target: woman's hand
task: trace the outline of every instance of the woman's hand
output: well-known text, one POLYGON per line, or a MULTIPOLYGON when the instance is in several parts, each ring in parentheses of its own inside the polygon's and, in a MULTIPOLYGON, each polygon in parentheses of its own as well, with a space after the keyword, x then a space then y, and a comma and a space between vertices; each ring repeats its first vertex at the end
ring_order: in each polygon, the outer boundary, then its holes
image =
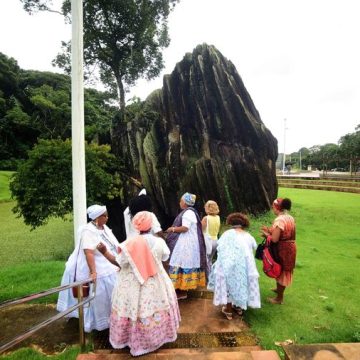
POLYGON ((261 226, 260 231, 260 236, 266 238, 270 235, 271 235, 269 227, 265 226, 261 226))
POLYGON ((184 226, 172 226, 170 227, 165 231, 168 233, 184 233, 188 231, 190 229, 184 226))
POLYGON ((92 282, 95 282, 97 277, 97 275, 96 271, 93 272, 92 273, 91 271, 90 276, 92 280, 92 282))
POLYGON ((270 234, 270 233, 263 230, 260 231, 260 236, 264 238, 267 238, 270 234))

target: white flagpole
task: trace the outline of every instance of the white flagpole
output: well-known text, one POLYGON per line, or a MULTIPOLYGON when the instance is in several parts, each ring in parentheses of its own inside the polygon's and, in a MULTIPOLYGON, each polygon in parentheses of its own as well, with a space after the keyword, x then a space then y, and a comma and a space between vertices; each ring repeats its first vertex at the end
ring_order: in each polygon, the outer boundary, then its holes
POLYGON ((73 206, 74 228, 74 240, 76 245, 79 239, 77 237, 77 230, 81 225, 85 225, 87 221, 86 214, 86 184, 85 161, 84 126, 84 100, 83 77, 83 4, 82 0, 71 0, 72 31, 71 54, 71 91, 72 113, 72 171, 73 193, 73 206))

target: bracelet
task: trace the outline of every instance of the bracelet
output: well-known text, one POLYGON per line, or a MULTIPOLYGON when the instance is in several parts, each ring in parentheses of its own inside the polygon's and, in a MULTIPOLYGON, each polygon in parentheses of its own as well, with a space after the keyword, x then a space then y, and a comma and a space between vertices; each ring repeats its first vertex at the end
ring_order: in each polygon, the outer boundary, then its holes
POLYGON ((96 269, 95 271, 90 271, 90 275, 95 274, 96 273, 96 269))

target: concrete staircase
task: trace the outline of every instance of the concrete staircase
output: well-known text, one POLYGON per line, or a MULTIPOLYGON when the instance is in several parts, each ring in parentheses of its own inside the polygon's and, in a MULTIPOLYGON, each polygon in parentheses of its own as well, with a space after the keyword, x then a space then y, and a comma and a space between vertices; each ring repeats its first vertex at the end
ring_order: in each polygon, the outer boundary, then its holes
POLYGON ((360 360, 360 343, 323 343, 321 344, 297 345, 291 345, 283 347, 285 354, 285 360, 360 360))
MULTIPOLYGON (((212 293, 205 290, 199 291, 191 291, 187 300, 179 301, 180 311, 182 319, 178 334, 178 338, 175 342, 167 344, 155 352, 140 357, 151 360, 173 360, 188 359, 201 360, 205 359, 222 360, 281 360, 275 350, 266 351, 261 349, 256 339, 240 316, 234 316, 233 320, 229 321, 221 313, 219 308, 215 307, 212 303, 212 293)), ((94 353, 88 354, 80 354, 76 360, 119 360, 134 359, 129 353, 129 349, 113 350, 108 341, 108 331, 98 332, 94 334, 94 353)))
POLYGON ((310 177, 282 176, 277 177, 279 187, 308 189, 321 190, 334 191, 354 193, 360 193, 360 179, 356 178, 346 177, 320 177, 314 178, 310 177))
MULTIPOLYGON (((216 349, 161 349, 151 354, 141 356, 141 358, 149 360, 180 360, 184 359, 205 360, 280 360, 280 358, 275 351, 271 350, 270 351, 252 350, 248 349, 247 351, 241 348, 235 348, 228 351, 220 349, 214 350, 216 349)), ((87 354, 82 354, 77 357, 77 360, 126 360, 135 359, 129 354, 106 353, 102 352, 103 353, 87 354)))

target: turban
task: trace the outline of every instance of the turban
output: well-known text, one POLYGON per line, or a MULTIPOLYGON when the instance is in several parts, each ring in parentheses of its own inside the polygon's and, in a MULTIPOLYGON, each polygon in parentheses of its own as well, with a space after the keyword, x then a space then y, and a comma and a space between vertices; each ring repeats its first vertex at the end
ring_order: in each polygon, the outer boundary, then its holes
POLYGON ((132 221, 132 223, 136 230, 142 232, 150 230, 152 226, 152 215, 150 212, 146 211, 140 211, 142 212, 138 212, 134 217, 132 221))
POLYGON ((274 200, 273 205, 277 210, 281 211, 282 209, 282 203, 283 199, 282 198, 278 198, 274 200))
POLYGON ((187 204, 189 206, 193 206, 195 203, 196 199, 196 195, 192 194, 187 192, 188 193, 185 193, 182 197, 183 201, 184 199, 185 204, 187 204))
POLYGON ((106 206, 95 205, 91 205, 93 206, 88 207, 87 212, 88 215, 91 220, 94 220, 103 214, 107 212, 107 210, 106 206))

